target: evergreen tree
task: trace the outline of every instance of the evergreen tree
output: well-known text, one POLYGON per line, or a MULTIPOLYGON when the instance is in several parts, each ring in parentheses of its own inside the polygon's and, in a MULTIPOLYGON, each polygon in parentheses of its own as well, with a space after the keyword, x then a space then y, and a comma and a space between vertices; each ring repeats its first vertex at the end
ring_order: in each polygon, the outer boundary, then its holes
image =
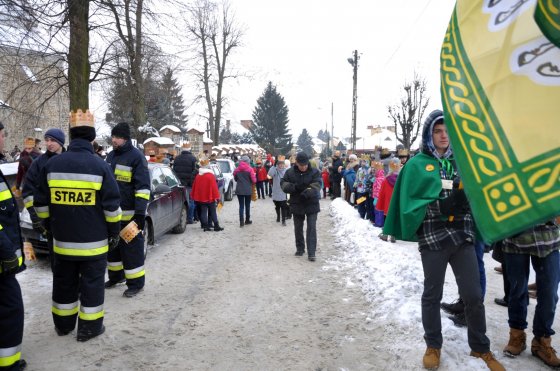
POLYGON ((298 138, 297 143, 301 151, 305 152, 307 154, 311 157, 314 153, 313 144, 313 139, 309 134, 305 128, 304 128, 298 138))
MULTIPOLYGON (((174 125, 178 127, 183 131, 187 123, 187 117, 184 113, 185 110, 183 100, 177 80, 173 76, 173 71, 168 67, 159 80, 155 79, 152 73, 148 73, 144 79, 146 116, 151 125, 158 130, 165 125, 174 125)), ((133 114, 132 110, 133 98, 133 90, 125 76, 118 76, 112 79, 108 92, 108 98, 107 100, 109 108, 106 118, 107 123, 112 127, 118 122, 123 121, 133 123, 133 114)))
POLYGON ((236 132, 233 132, 231 136, 231 143, 234 144, 241 144, 242 140, 242 138, 240 134, 236 132))
POLYGON ((276 155, 289 152, 292 146, 291 135, 287 126, 289 121, 288 116, 289 111, 283 97, 277 91, 275 86, 270 81, 262 95, 258 99, 252 115, 253 121, 253 125, 250 129, 252 139, 269 153, 276 155))
POLYGON ((180 128, 186 125, 187 117, 184 113, 185 109, 180 87, 176 78, 174 78, 172 69, 168 67, 167 68, 161 79, 154 90, 157 94, 157 98, 154 103, 155 103, 151 110, 149 111, 152 115, 150 122, 158 129, 166 125, 174 125, 180 128))
POLYGON ((328 131, 327 130, 323 131, 324 130, 319 130, 318 135, 317 133, 317 138, 321 140, 326 143, 330 140, 330 135, 328 131))
POLYGON ((255 144, 254 138, 253 137, 251 133, 247 132, 241 135, 241 140, 240 144, 255 144))
POLYGON ((219 142, 223 144, 232 143, 232 137, 233 135, 230 129, 229 128, 225 128, 221 130, 219 137, 219 142))

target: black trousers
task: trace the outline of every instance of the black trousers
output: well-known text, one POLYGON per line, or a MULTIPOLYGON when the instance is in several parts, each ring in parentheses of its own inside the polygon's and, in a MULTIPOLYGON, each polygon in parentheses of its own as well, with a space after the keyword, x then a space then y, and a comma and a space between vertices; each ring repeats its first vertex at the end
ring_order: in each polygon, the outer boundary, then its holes
POLYGON ((287 201, 272 201, 274 202, 277 219, 280 219, 280 215, 282 221, 285 221, 288 215, 288 208, 287 201))
POLYGON ((75 328, 78 317, 78 332, 84 332, 94 334, 99 333, 103 324, 104 286, 104 279, 107 262, 105 255, 98 259, 85 261, 67 260, 56 254, 54 262, 53 279, 52 308, 53 320, 56 327, 65 332, 70 332, 75 328))
POLYGON ((201 225, 205 228, 209 228, 209 225, 213 223, 214 228, 219 226, 216 210, 216 204, 213 202, 210 203, 197 203, 200 205, 201 211, 201 225), (208 223, 210 218, 212 223, 208 223))
POLYGON ((294 226, 296 245, 297 252, 305 252, 305 248, 306 240, 307 238, 307 246, 308 256, 315 256, 317 240, 316 224, 318 213, 312 213, 310 214, 293 214, 294 226), (304 222, 307 216, 307 221, 306 238, 304 237, 303 228, 304 222))
MULTIPOLYGON (((109 252, 107 256, 108 264, 108 276, 110 281, 115 283, 125 279, 128 288, 135 289, 140 289, 144 287, 145 283, 144 252, 144 236, 140 233, 128 244, 121 238, 117 247, 109 252)), ((124 227, 127 223, 120 226, 124 227)))
POLYGON ((336 181, 337 180, 333 180, 331 183, 332 193, 332 197, 334 198, 341 197, 341 185, 340 180, 336 181))
POLYGON ((259 199, 262 198, 264 199, 266 195, 265 186, 265 181, 257 181, 256 186, 257 194, 259 199))
POLYGON ((0 364, 6 365, 0 369, 4 370, 19 370, 19 364, 24 325, 24 308, 20 286, 14 274, 4 276, 0 276, 0 364))
POLYGON ((490 342, 486 335, 486 324, 485 309, 481 292, 480 277, 476 254, 472 244, 466 244, 461 246, 448 245, 437 251, 431 251, 424 248, 421 252, 421 257, 424 275, 424 289, 421 300, 422 314, 422 321, 425 333, 424 338, 427 346, 440 349, 443 343, 440 308, 447 265, 450 265, 454 273, 460 296, 465 304, 465 313, 466 317, 468 342, 471 350, 481 353, 489 352, 490 342))

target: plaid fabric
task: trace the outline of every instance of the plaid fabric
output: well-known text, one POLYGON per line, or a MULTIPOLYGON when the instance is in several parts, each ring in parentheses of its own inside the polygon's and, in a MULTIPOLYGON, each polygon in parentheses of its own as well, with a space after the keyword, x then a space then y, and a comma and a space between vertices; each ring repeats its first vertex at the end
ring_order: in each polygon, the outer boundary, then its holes
POLYGON ((539 224, 517 235, 504 239, 503 244, 503 251, 507 253, 522 254, 527 254, 536 256, 541 258, 545 257, 553 251, 560 249, 560 233, 558 225, 551 221, 545 224, 539 224))
MULTIPOLYGON (((441 213, 438 199, 427 206, 425 219, 417 232, 418 236, 419 250, 426 249, 435 251, 442 250, 444 246, 455 245, 461 245, 467 242, 473 242, 475 237, 474 224, 470 211, 464 214, 455 215, 452 221, 445 215, 441 213)), ((453 179, 457 174, 454 167, 444 166, 440 163, 440 175, 441 179, 453 179)), ((441 189, 440 198, 446 198, 451 192, 451 190, 441 189)))

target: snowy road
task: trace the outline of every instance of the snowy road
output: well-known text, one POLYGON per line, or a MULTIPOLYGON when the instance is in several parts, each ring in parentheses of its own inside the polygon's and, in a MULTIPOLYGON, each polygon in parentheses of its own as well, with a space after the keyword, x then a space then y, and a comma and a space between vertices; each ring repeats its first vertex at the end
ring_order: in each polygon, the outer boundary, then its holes
MULTIPOLYGON (((44 258, 19 276, 26 308, 25 330, 22 355, 27 360, 29 370, 412 370, 421 370, 421 357, 425 348, 419 316, 422 274, 416 247, 408 243, 389 244, 376 239, 379 230, 358 219, 354 210, 340 200, 333 202, 322 200, 318 223, 319 242, 316 263, 292 255, 295 251, 292 223, 285 227, 276 222, 271 199, 259 200, 252 206, 253 224, 239 229, 236 200, 227 203, 219 216, 224 232, 203 232, 198 225, 189 225, 185 234, 164 236, 148 254, 146 290, 134 299, 122 298, 123 286, 106 291, 105 308, 106 334, 85 343, 77 343, 75 333, 59 338, 54 331, 50 312, 51 275, 44 258)), ((482 362, 469 357, 465 330, 455 328, 444 318, 444 346, 441 370, 484 370, 482 362)), ((488 272, 487 317, 492 349, 499 354, 507 339, 507 310, 492 303, 501 291, 501 277, 490 269, 497 264, 487 255, 488 272)), ((545 370, 533 357, 526 351, 519 359, 511 360, 498 356, 510 370, 545 370)), ((444 299, 453 300, 457 289, 449 273, 444 299)), ((529 313, 535 309, 532 300, 529 313)))

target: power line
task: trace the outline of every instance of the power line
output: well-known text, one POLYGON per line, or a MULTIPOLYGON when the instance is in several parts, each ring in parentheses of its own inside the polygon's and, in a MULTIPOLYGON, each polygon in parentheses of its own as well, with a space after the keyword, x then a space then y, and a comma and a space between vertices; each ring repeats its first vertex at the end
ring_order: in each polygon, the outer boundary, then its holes
POLYGON ((429 5, 431 4, 432 0, 428 0, 428 1, 412 25, 407 32, 405 36, 397 46, 396 48, 384 65, 383 68, 384 70, 399 50, 404 43, 408 38, 421 17, 422 17, 429 5))

